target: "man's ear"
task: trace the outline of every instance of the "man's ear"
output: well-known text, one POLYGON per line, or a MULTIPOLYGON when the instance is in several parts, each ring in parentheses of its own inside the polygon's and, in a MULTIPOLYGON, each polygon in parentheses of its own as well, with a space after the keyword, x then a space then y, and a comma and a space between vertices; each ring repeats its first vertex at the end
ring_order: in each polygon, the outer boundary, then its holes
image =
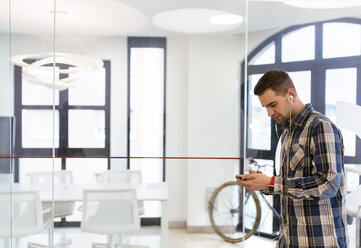
POLYGON ((288 94, 291 102, 293 102, 297 96, 296 92, 294 88, 289 88, 288 90, 288 94))

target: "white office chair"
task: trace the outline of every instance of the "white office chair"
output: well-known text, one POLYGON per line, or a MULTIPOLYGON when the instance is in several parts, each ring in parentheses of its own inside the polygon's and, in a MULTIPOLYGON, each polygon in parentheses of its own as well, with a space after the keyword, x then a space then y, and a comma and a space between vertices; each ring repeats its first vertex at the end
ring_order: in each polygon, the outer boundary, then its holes
POLYGON ((108 243, 106 244, 93 243, 93 247, 109 247, 111 248, 120 247, 121 243, 121 235, 130 232, 140 230, 140 220, 138 212, 138 202, 136 198, 136 190, 84 190, 83 195, 83 204, 81 230, 85 232, 108 235, 108 243))
MULTIPOLYGON (((60 170, 62 171, 45 171, 29 173, 29 180, 31 184, 43 184, 52 185, 52 183, 57 184, 63 183, 64 184, 69 184, 73 183, 73 175, 71 171, 60 170)), ((75 202, 73 201, 63 201, 59 202, 54 202, 54 218, 64 218, 73 214, 74 210, 75 202)), ((67 239, 63 236, 61 240, 56 246, 59 247, 68 245, 71 243, 71 239, 67 239)), ((42 204, 44 209, 51 208, 53 203, 50 201, 42 202, 42 204)), ((50 211, 46 217, 49 218, 53 215, 50 211)))
POLYGON ((4 238, 4 247, 8 247, 10 240, 15 237, 16 242, 16 247, 20 246, 19 239, 22 237, 43 232, 46 228, 48 231, 48 245, 39 245, 31 243, 28 243, 28 247, 51 247, 52 238, 51 219, 44 219, 44 212, 51 211, 51 209, 43 210, 40 200, 38 191, 10 191, 8 192, 0 192, 0 237, 4 238))
POLYGON ((142 183, 142 180, 141 171, 137 170, 106 170, 108 171, 104 171, 101 175, 101 182, 108 183, 126 182, 129 183, 142 183))
MULTIPOLYGON (((73 183, 73 175, 71 171, 61 170, 63 171, 45 171, 29 173, 29 180, 31 184, 45 184, 52 185, 52 183, 57 184, 61 183, 66 184, 73 183)), ((74 201, 68 201, 64 202, 54 202, 54 218, 59 218, 68 216, 73 214, 74 210, 74 205, 75 205, 74 201)), ((43 208, 47 208, 52 207, 52 202, 43 202, 43 208)))
MULTIPOLYGON (((105 171, 101 174, 100 181, 104 183, 142 183, 142 179, 141 172, 140 170, 108 170, 106 171, 105 171)), ((138 201, 139 211, 139 215, 144 215, 144 201, 138 201)))

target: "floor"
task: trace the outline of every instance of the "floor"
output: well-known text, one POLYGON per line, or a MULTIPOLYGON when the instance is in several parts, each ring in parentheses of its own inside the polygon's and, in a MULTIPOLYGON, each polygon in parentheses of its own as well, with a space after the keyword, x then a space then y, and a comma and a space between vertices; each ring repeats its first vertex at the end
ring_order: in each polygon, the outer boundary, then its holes
MULTIPOLYGON (((171 229, 169 232, 168 248, 225 248, 248 247, 274 248, 277 242, 274 240, 262 237, 252 236, 244 243, 232 244, 224 241, 214 234, 188 234, 185 229, 171 229)), ((93 242, 101 243, 106 241, 105 235, 98 235, 81 232, 79 228, 56 228, 54 234, 54 243, 57 243, 62 240, 70 239, 72 241, 66 248, 91 248, 93 242)), ((124 248, 137 247, 160 248, 160 227, 142 227, 140 232, 132 233, 127 236, 124 243, 129 244, 122 247, 124 248)), ((32 242, 44 244, 47 242, 47 233, 35 235, 20 239, 20 248, 26 248, 29 241, 32 242)), ((355 225, 349 226, 350 248, 355 247, 355 225)), ((0 247, 4 247, 2 242, 0 243, 0 247)), ((16 247, 15 244, 9 247, 16 247)))
MULTIPOLYGON (((169 232, 168 248, 223 248, 246 247, 260 247, 265 248, 270 247, 275 247, 275 241, 265 238, 253 236, 246 240, 245 244, 241 243, 237 244, 227 243, 214 234, 192 234, 186 233, 185 229, 171 229, 169 232)), ((106 241, 105 235, 97 235, 81 232, 79 228, 62 228, 60 229, 56 228, 54 235, 54 242, 55 244, 62 240, 71 239, 71 243, 66 248, 91 248, 93 242, 101 243, 106 241)), ((123 247, 125 248, 137 247, 160 248, 160 227, 142 227, 140 232, 130 234, 124 241, 127 245, 123 247)), ((47 237, 46 233, 38 235, 34 235, 21 239, 20 247, 23 248, 27 247, 28 241, 43 244, 47 243, 47 237)), ((3 247, 1 243, 0 247, 3 247)))

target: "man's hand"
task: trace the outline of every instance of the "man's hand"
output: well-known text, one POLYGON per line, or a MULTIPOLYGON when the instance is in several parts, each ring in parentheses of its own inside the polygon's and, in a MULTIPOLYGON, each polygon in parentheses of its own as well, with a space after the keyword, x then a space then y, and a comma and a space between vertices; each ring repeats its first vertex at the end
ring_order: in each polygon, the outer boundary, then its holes
POLYGON ((251 170, 248 172, 251 174, 244 174, 242 175, 243 181, 241 178, 237 177, 236 178, 237 181, 244 187, 248 189, 253 191, 260 190, 264 190, 268 189, 268 187, 271 181, 271 177, 269 177, 257 171, 258 172, 251 170))

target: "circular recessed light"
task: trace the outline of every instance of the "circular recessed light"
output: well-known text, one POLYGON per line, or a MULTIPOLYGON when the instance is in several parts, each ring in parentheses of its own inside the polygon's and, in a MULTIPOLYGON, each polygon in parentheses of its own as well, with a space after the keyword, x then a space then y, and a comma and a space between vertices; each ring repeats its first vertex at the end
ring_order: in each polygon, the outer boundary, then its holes
POLYGON ((233 29, 240 25, 241 21, 226 24, 220 25, 221 23, 216 24, 211 22, 210 19, 219 16, 236 16, 243 19, 242 17, 231 13, 219 10, 210 9, 194 8, 187 8, 185 9, 179 9, 171 10, 159 13, 155 15, 152 19, 153 24, 158 27, 167 30, 185 33, 211 33, 220 32, 233 29))
POLYGON ((343 8, 356 6, 361 5, 361 1, 359 0, 349 0, 345 1, 335 0, 285 0, 287 1, 282 1, 286 4, 292 6, 301 8, 320 9, 328 9, 343 8))
POLYGON ((229 25, 238 24, 242 22, 243 21, 243 17, 238 15, 232 14, 222 14, 220 15, 216 15, 211 17, 209 20, 211 23, 219 25, 229 25))

